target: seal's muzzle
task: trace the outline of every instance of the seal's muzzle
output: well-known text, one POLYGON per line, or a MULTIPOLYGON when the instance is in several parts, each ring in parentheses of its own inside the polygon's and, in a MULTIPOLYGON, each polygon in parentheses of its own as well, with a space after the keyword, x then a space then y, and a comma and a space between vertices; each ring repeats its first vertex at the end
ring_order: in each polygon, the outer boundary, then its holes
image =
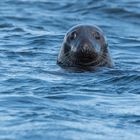
POLYGON ((93 61, 97 59, 97 53, 95 48, 92 44, 86 43, 81 43, 77 48, 77 49, 75 53, 76 60, 77 59, 78 59, 80 63, 88 63, 93 61))

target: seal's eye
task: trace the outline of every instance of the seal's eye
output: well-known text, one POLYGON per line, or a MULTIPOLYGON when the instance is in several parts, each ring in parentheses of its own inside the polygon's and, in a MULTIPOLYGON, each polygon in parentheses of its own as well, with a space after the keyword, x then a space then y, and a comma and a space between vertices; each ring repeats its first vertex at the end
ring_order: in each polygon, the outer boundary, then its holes
POLYGON ((93 35, 95 39, 100 40, 100 34, 98 32, 94 32, 93 35))
POLYGON ((70 40, 72 40, 76 39, 77 35, 76 31, 72 32, 70 36, 70 40))

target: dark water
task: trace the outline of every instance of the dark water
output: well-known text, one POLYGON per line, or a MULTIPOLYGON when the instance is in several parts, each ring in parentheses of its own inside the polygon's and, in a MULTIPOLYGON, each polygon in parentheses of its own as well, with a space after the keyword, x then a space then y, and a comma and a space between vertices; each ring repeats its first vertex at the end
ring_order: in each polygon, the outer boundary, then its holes
POLYGON ((116 0, 111 1, 107 0, 60 0, 1 0, 0 3, 0 140, 86 140, 103 140, 107 139, 112 140, 140 140, 140 0, 124 0, 120 1, 116 0), (91 72, 77 73, 65 71, 56 65, 56 60, 65 32, 74 25, 82 23, 87 24, 95 24, 101 27, 107 36, 112 56, 116 66, 112 69, 108 69, 104 68, 95 72, 91 72))

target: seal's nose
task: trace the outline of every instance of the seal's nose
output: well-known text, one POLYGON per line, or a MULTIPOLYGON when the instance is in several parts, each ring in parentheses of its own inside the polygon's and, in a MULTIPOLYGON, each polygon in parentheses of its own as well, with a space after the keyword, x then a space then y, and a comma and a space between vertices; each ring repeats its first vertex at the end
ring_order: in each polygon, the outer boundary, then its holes
POLYGON ((75 54, 75 57, 78 58, 79 63, 82 63, 83 64, 91 62, 97 58, 97 54, 92 43, 88 42, 84 41, 86 42, 81 42, 77 48, 77 50, 75 54))
POLYGON ((81 44, 81 49, 85 51, 90 49, 90 48, 89 44, 85 43, 82 45, 81 44))
POLYGON ((81 43, 79 47, 81 49, 78 49, 82 52, 87 52, 93 50, 92 44, 91 46, 90 44, 85 42, 86 43, 81 43))

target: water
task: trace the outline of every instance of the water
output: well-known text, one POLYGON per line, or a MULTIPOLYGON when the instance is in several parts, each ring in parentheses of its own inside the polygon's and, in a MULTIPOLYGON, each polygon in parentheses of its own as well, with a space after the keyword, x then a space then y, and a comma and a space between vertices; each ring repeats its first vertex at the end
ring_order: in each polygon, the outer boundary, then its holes
POLYGON ((84 1, 72 0, 63 0, 59 1, 55 0, 1 0, 0 3, 0 140, 52 140, 106 140, 104 139, 114 140, 123 139, 140 140, 140 28, 140 0, 124 0, 120 1, 116 0, 112 1, 106 0, 88 0, 84 1), (86 24, 95 24, 101 27, 107 36, 113 59, 115 63, 115 67, 111 69, 104 68, 93 72, 76 73, 66 71, 60 68, 56 63, 57 56, 63 40, 64 35, 68 29, 74 25, 83 23, 86 24))

